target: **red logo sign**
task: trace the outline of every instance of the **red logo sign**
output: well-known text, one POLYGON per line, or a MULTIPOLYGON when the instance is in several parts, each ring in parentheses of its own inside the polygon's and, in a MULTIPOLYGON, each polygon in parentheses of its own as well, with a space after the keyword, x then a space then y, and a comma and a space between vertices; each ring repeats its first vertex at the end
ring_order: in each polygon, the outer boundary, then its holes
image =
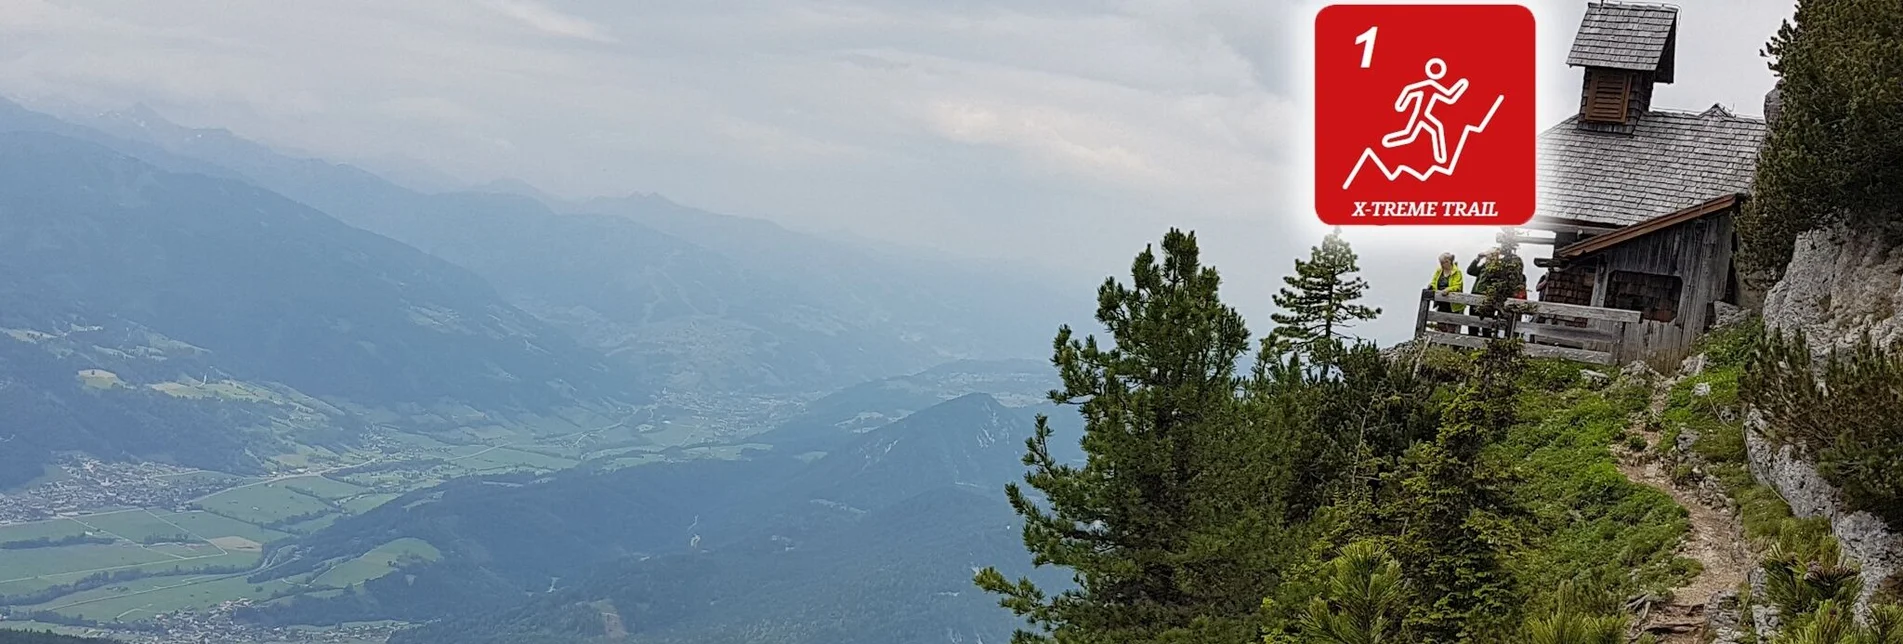
POLYGON ((1530 10, 1518 5, 1332 5, 1316 17, 1316 212, 1330 225, 1387 224, 1521 225, 1530 220, 1536 205, 1535 130, 1535 22, 1530 10))

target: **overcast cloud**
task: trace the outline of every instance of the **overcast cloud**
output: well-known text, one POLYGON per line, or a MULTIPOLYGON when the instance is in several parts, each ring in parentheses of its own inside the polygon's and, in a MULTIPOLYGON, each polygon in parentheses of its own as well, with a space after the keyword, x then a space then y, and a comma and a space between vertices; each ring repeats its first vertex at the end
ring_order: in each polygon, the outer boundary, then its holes
MULTIPOLYGON (((276 146, 417 176, 427 167, 473 183, 511 176, 568 197, 654 192, 706 209, 970 257, 1034 264, 1082 284, 1125 269, 1131 255, 1173 225, 1200 231, 1208 257, 1228 277, 1228 295, 1263 331, 1277 279, 1324 232, 1307 208, 1306 45, 1301 34, 1319 4, 1269 0, 1123 1, 871 0, 852 2, 525 0, 0 0, 0 93, 31 105, 103 110, 144 102, 181 124, 224 128, 276 146)), ((1691 0, 1682 4, 1677 83, 1659 89, 1658 106, 1698 110, 1716 103, 1755 116, 1772 79, 1757 51, 1791 9, 1791 0, 1691 0)), ((1441 249, 1469 256, 1490 241, 1492 231, 1353 230, 1377 303, 1394 311, 1368 332, 1391 339, 1410 330, 1412 298, 1441 249)), ((1576 109, 1579 74, 1562 63, 1585 1, 1531 3, 1541 23, 1542 125, 1576 109)))

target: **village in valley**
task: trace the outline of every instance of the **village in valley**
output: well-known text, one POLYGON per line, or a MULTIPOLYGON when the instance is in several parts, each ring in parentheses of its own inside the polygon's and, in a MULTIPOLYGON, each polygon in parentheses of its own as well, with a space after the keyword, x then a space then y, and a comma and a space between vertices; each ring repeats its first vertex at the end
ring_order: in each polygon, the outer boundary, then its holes
POLYGON ((405 493, 458 477, 516 472, 547 473, 581 464, 610 469, 666 460, 733 457, 747 446, 733 441, 763 423, 759 409, 780 410, 783 404, 757 405, 747 413, 722 413, 735 402, 689 397, 667 406, 677 415, 659 419, 644 410, 601 430, 540 435, 527 431, 434 436, 396 432, 370 433, 347 453, 308 447, 276 459, 273 472, 241 475, 146 461, 109 461, 78 454, 64 456, 38 479, 0 493, 0 628, 51 628, 75 634, 107 634, 124 641, 151 644, 194 642, 316 642, 340 644, 381 641, 394 624, 351 624, 328 628, 262 627, 233 620, 233 612, 253 604, 307 592, 340 589, 386 574, 401 562, 434 557, 428 546, 397 548, 313 574, 255 584, 245 578, 272 566, 270 547, 320 529, 341 518, 366 512, 405 493))

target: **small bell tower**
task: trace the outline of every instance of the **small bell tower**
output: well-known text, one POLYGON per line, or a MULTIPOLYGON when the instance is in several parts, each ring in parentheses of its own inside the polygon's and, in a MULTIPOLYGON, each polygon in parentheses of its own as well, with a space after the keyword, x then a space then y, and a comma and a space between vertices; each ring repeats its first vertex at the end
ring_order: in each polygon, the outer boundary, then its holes
POLYGON ((1568 66, 1583 68, 1584 75, 1580 110, 1577 121, 1580 128, 1627 133, 1649 111, 1655 84, 1673 82, 1678 9, 1667 5, 1590 2, 1567 59, 1568 66))

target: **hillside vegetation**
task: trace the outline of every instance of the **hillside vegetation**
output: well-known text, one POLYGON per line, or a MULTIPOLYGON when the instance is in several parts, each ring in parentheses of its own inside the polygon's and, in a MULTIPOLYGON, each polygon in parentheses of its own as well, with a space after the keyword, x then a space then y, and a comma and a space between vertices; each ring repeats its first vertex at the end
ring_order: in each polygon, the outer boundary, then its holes
MULTIPOLYGON (((1098 319, 1110 333, 1106 342, 1059 332, 1054 360, 1065 383, 1052 399, 1076 405, 1085 422, 1086 463, 1078 466, 1050 459, 1048 431, 1028 442, 1029 475, 1006 495, 1026 522, 1024 541, 1039 561, 1075 570, 1077 587, 1052 593, 1032 581, 983 570, 976 582, 1034 625, 1019 641, 1212 642, 1351 642, 1518 642, 1547 627, 1623 633, 1627 599, 1667 594, 1697 572, 1698 564, 1674 554, 1687 530, 1686 512, 1666 495, 1621 476, 1612 451, 1649 400, 1653 382, 1639 374, 1600 386, 1577 365, 1523 359, 1513 341, 1501 340, 1475 355, 1420 346, 1385 353, 1351 340, 1341 326, 1285 316, 1277 322, 1302 326, 1258 345, 1253 370, 1240 374, 1233 366, 1251 344, 1242 318, 1220 300, 1217 273, 1200 263, 1194 236, 1172 231, 1159 248, 1139 255, 1129 282, 1105 282, 1098 319)), ((1330 238, 1291 287, 1339 292, 1354 270, 1351 251, 1330 238)), ((1358 317, 1322 309, 1355 306, 1351 298, 1316 297, 1313 316, 1358 317)))
MULTIPOLYGON (((1470 355, 1418 347, 1380 353, 1335 327, 1362 317, 1353 254, 1332 237, 1316 248, 1277 301, 1291 306, 1257 347, 1238 313, 1220 300, 1218 273, 1201 264, 1194 236, 1174 231, 1138 257, 1128 282, 1108 280, 1098 293, 1103 338, 1060 331, 1053 356, 1065 383, 1052 399, 1077 406, 1086 423, 1082 466, 1050 459, 1044 433, 1027 443, 1025 480, 1006 495, 1025 522, 1024 543, 1040 563, 1073 572, 1076 586, 1060 590, 986 569, 974 581, 1027 623, 1014 644, 1213 642, 1289 644, 1592 644, 1637 641, 1784 644, 1888 644, 1903 641, 1896 579, 1869 578, 1844 556, 1826 517, 1799 519, 1747 466, 1745 419, 1761 413, 1772 441, 1799 448, 1855 509, 1903 522, 1896 417, 1903 412, 1903 361, 1887 346, 1834 353, 1820 365, 1805 344, 1747 326, 1708 337, 1701 361, 1666 379, 1634 366, 1615 376, 1525 359, 1514 340, 1495 340, 1470 355), (1253 369, 1237 366, 1253 348, 1253 369), (1674 597, 1693 588, 1710 597, 1674 597)), ((1782 112, 1772 125, 1748 211, 1740 223, 1746 260, 1774 271, 1789 261, 1797 235, 1818 229, 1902 239, 1903 225, 1903 6, 1889 0, 1804 0, 1765 51, 1782 80, 1782 112)))
MULTIPOLYGON (((1704 642, 1703 636, 1772 644, 1885 644, 1903 636, 1903 612, 1881 593, 1867 623, 1850 619, 1850 607, 1868 580, 1840 555, 1826 519, 1796 519, 1777 495, 1749 474, 1744 439, 1745 404, 1765 406, 1777 415, 1808 413, 1828 470, 1872 508, 1887 509, 1892 432, 1881 422, 1897 395, 1896 363, 1870 357, 1835 368, 1816 390, 1790 385, 1768 398, 1764 383, 1808 382, 1808 367, 1752 323, 1707 337, 1694 367, 1668 378, 1636 364, 1613 376, 1561 361, 1527 360, 1513 340, 1497 340, 1475 353, 1411 345, 1384 352, 1288 315, 1277 322, 1308 325, 1258 344, 1252 370, 1236 370, 1250 336, 1240 317, 1219 299, 1217 272, 1200 264, 1193 235, 1171 232, 1157 253, 1140 254, 1129 282, 1105 282, 1098 318, 1110 336, 1078 339, 1061 330, 1053 356, 1065 383, 1052 399, 1076 405, 1085 422, 1083 465, 1051 459, 1046 431, 1027 442, 1025 482, 1006 493, 1025 523, 1024 543, 1040 563, 1073 571, 1075 586, 1061 590, 987 569, 975 581, 1028 623, 1017 642, 1267 642, 1271 644, 1704 642), (1637 480, 1656 468, 1668 473, 1660 480, 1637 480)), ((1290 281, 1293 287, 1335 291, 1352 277, 1353 261, 1335 261, 1331 278, 1290 281)), ((1344 251, 1332 240, 1316 250, 1316 263, 1344 251)))
POLYGON ((1889 0, 1799 0, 1796 11, 1764 49, 1772 70, 1778 73, 1781 114, 1771 122, 1755 178, 1753 197, 1740 220, 1740 234, 1749 252, 1742 257, 1765 270, 1778 270, 1791 259, 1794 239, 1801 233, 1843 225, 1857 233, 1903 236, 1903 181, 1898 180, 1897 168, 1903 168, 1903 5, 1889 0))

